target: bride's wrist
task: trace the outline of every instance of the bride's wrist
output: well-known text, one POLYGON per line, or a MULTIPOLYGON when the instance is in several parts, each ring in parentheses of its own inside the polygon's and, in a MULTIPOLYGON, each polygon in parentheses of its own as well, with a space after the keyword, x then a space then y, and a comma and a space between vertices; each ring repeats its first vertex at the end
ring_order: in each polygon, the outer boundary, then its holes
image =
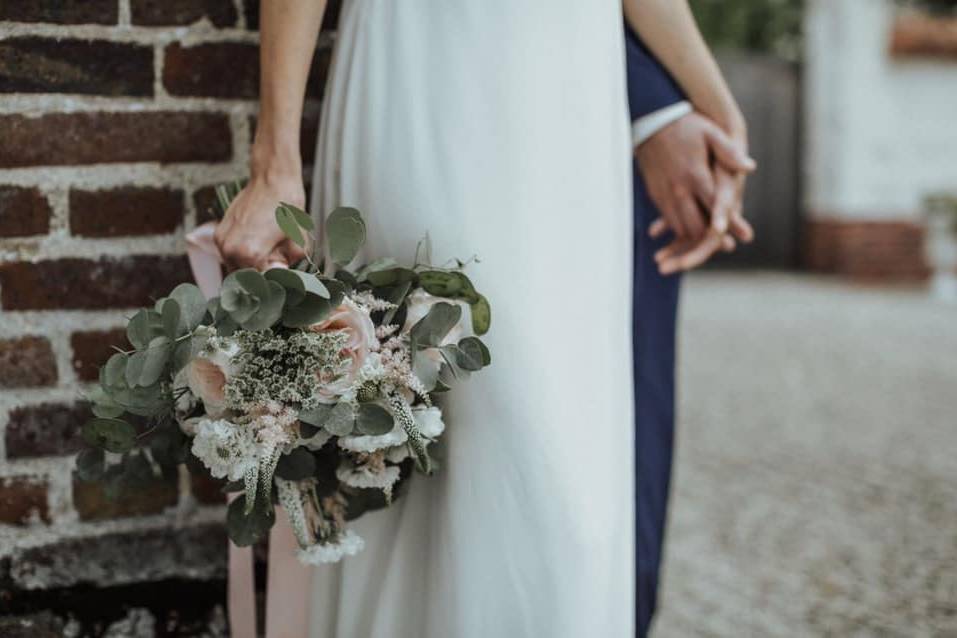
POLYGON ((302 189, 302 163, 298 143, 281 145, 260 142, 258 138, 251 149, 250 162, 250 169, 251 181, 265 183, 279 190, 287 190, 290 186, 302 189))

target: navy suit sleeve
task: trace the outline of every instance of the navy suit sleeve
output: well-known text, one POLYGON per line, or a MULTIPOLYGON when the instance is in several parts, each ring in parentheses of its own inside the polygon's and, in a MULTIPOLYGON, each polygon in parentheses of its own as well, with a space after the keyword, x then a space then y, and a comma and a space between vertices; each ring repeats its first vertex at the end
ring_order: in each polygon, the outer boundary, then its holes
POLYGON ((629 106, 632 121, 686 99, 684 93, 669 73, 627 24, 625 28, 626 40, 626 57, 629 106))

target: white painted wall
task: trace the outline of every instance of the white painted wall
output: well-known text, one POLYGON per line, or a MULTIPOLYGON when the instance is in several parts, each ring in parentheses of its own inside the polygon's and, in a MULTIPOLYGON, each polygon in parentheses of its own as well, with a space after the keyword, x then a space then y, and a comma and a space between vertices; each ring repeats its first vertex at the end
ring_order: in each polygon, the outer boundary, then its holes
POLYGON ((923 196, 943 189, 957 193, 957 61, 895 60, 888 53, 894 10, 890 0, 808 0, 805 21, 807 45, 805 76, 805 160, 806 208, 811 216, 828 216, 857 220, 917 218, 923 196))

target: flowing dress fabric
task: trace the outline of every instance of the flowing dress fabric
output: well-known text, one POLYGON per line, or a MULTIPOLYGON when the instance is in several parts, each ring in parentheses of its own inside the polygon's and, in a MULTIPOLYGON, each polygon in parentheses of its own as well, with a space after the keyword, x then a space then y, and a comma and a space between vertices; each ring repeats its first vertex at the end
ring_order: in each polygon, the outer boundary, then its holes
POLYGON ((435 477, 414 476, 410 490, 392 508, 367 515, 353 525, 367 543, 361 554, 314 570, 311 634, 314 638, 580 638, 633 636, 633 442, 630 322, 631 269, 630 154, 626 103, 621 6, 617 0, 401 0, 347 0, 343 7, 323 112, 314 181, 314 214, 345 204, 359 208, 368 221, 368 258, 388 256, 411 261, 421 238, 428 232, 433 244, 432 264, 479 255, 467 273, 492 303, 491 366, 454 389, 445 405, 447 442, 435 477))

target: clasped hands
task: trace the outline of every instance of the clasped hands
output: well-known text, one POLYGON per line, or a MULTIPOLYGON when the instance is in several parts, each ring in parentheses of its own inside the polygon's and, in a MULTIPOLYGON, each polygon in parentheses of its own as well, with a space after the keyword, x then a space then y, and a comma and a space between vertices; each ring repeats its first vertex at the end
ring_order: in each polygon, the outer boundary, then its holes
POLYGON ((746 176, 756 169, 755 161, 748 156, 743 134, 737 140, 704 116, 694 111, 663 128, 636 148, 635 153, 649 196, 662 214, 648 229, 650 237, 657 238, 670 231, 673 238, 668 245, 656 252, 654 257, 660 272, 665 275, 693 269, 704 263, 719 251, 732 252, 739 242, 748 243, 753 240, 754 232, 750 224, 743 218, 742 201, 746 176))

